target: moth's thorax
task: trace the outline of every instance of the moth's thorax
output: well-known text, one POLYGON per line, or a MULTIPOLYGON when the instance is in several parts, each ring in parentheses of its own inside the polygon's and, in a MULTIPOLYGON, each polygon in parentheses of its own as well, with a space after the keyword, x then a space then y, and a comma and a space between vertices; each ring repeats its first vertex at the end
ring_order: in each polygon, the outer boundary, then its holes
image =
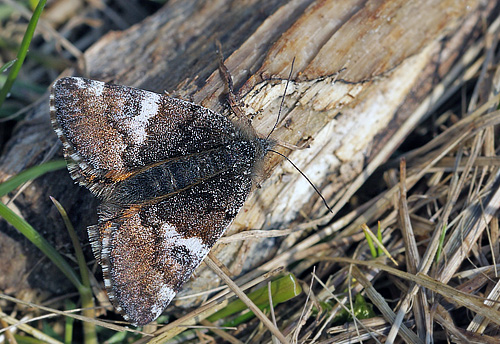
POLYGON ((219 178, 221 174, 238 176, 250 180, 255 173, 256 161, 261 160, 266 153, 267 144, 268 140, 262 139, 252 140, 236 139, 224 145, 159 162, 138 170, 123 181, 117 182, 113 188, 113 192, 106 194, 104 201, 117 204, 139 204, 166 199, 210 179, 219 178))

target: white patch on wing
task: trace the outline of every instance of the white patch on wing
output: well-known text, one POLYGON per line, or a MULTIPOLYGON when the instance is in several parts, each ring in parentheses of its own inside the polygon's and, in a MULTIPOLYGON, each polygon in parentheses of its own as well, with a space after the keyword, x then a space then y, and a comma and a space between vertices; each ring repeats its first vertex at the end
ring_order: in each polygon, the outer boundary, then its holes
POLYGON ((125 119, 125 124, 128 130, 128 133, 133 140, 135 144, 142 145, 147 138, 147 134, 146 130, 149 120, 153 117, 157 115, 159 108, 159 104, 161 96, 162 95, 151 92, 144 92, 140 107, 137 115, 125 119))
POLYGON ((92 80, 91 85, 92 90, 95 95, 96 96, 98 97, 102 95, 103 92, 105 87, 105 83, 104 82, 92 80))
POLYGON ((110 249, 109 237, 106 236, 102 238, 101 249, 101 257, 109 258, 109 251, 110 253, 109 247, 110 249))
POLYGON ((81 161, 81 160, 80 156, 76 153, 72 153, 70 156, 70 157, 73 161, 77 162, 77 163, 81 161))
POLYGON ((76 86, 80 89, 84 89, 88 87, 87 85, 82 78, 78 77, 74 77, 72 78, 75 82, 76 86))
POLYGON ((162 285, 162 286, 157 295, 157 302, 152 305, 151 310, 152 315, 153 313, 154 319, 155 319, 159 317, 165 308, 165 305, 169 304, 171 300, 175 297, 176 293, 167 285, 162 285))
POLYGON ((177 232, 176 228, 170 224, 166 224, 162 225, 161 229, 163 230, 163 236, 165 240, 164 245, 167 247, 181 246, 185 248, 192 256, 201 259, 207 254, 209 250, 207 246, 203 243, 201 239, 197 237, 185 238, 177 232))
POLYGON ((102 95, 103 92, 105 87, 105 83, 101 81, 93 80, 88 80, 88 78, 86 83, 83 78, 77 77, 73 77, 74 82, 76 86, 80 89, 85 89, 90 93, 98 97, 102 95))

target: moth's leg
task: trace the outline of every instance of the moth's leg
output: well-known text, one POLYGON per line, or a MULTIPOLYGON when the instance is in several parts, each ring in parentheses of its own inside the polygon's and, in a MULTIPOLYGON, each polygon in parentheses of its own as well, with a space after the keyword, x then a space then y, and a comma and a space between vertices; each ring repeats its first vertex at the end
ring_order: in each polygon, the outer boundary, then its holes
POLYGON ((228 102, 234 114, 241 120, 248 120, 243 110, 242 111, 242 106, 238 95, 234 91, 232 78, 227 68, 224 63, 224 59, 222 53, 222 49, 220 41, 216 40, 217 52, 219 59, 219 68, 220 74, 228 91, 228 102))

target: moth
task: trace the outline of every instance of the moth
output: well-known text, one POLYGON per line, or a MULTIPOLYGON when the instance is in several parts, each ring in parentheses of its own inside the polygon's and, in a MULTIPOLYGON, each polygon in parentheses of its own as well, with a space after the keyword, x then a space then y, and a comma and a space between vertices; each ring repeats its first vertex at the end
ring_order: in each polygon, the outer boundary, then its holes
POLYGON ((157 319, 235 217, 252 189, 256 168, 275 143, 272 139, 259 137, 250 123, 243 120, 232 120, 194 103, 139 89, 76 77, 61 78, 53 84, 50 99, 51 120, 54 130, 61 141, 71 177, 101 200, 98 210, 98 224, 87 228, 94 255, 102 268, 105 287, 112 305, 127 320, 136 325, 144 325, 157 319))

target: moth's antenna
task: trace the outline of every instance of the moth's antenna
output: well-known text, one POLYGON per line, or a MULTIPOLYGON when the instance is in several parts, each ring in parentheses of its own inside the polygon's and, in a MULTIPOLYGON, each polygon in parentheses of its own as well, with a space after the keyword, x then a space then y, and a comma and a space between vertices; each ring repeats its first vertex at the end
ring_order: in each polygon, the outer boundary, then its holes
MULTIPOLYGON (((272 149, 268 150, 279 155, 288 161, 307 181, 312 187, 322 200, 325 205, 330 212, 333 213, 333 211, 322 194, 307 176, 307 175, 300 170, 287 156, 279 152, 272 149)), ((267 136, 266 139, 269 139, 270 136, 277 127, 282 109, 284 104, 287 89, 290 82, 293 71, 294 61, 295 63, 295 56, 292 61, 289 76, 286 83, 284 93, 279 109, 276 121, 272 129, 267 136)))
POLYGON ((301 171, 287 156, 277 151, 270 149, 268 150, 279 155, 284 158, 301 174, 313 188, 315 191, 320 197, 327 208, 332 214, 334 212, 333 211, 322 194, 306 175, 306 174, 301 171))
POLYGON ((279 109, 276 121, 272 129, 267 136, 266 139, 269 139, 270 136, 274 131, 277 127, 282 109, 282 108, 284 104, 286 93, 293 71, 293 69, 295 58, 296 57, 294 57, 291 64, 291 69, 285 87, 284 93, 279 109))
MULTIPOLYGON (((223 80, 229 92, 229 104, 234 113, 241 118, 246 118, 239 107, 239 100, 233 90, 233 84, 232 79, 227 68, 224 64, 221 45, 220 41, 216 40, 216 44, 219 61, 219 68, 223 80)), ((279 152, 271 149, 267 149, 270 151, 281 156, 287 160, 307 181, 313 188, 323 201, 328 210, 333 214, 333 211, 328 204, 325 198, 317 188, 305 174, 286 156, 279 152)), ((295 56, 292 61, 290 73, 286 83, 283 97, 279 109, 276 121, 272 129, 265 139, 269 139, 270 136, 277 127, 282 109, 283 107, 287 89, 290 82, 293 71, 294 61, 295 63, 295 56)), ((291 149, 296 149, 300 147, 287 147, 291 149)))

